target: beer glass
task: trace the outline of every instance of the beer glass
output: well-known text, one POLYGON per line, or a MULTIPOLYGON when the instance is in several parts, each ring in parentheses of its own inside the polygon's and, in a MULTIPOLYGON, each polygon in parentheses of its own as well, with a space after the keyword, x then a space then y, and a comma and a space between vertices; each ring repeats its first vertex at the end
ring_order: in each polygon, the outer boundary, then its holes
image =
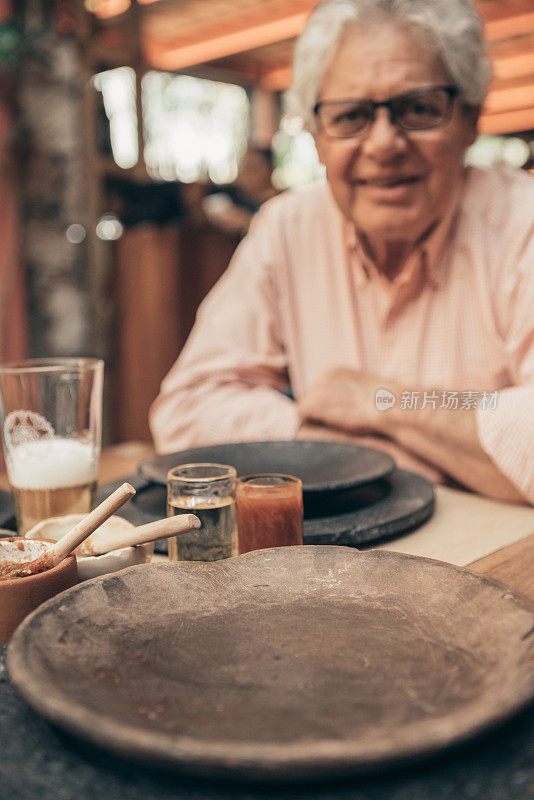
POLYGON ((103 361, 91 358, 47 358, 0 364, 0 414, 7 472, 14 503, 19 535, 23 535, 38 522, 48 517, 89 512, 95 498, 98 466, 101 444, 103 361))
POLYGON ((214 561, 237 555, 238 546, 235 501, 236 470, 232 466, 208 463, 182 465, 170 470, 167 477, 167 517, 183 513, 194 513, 201 521, 200 529, 168 539, 168 555, 171 560, 202 561, 214 561))

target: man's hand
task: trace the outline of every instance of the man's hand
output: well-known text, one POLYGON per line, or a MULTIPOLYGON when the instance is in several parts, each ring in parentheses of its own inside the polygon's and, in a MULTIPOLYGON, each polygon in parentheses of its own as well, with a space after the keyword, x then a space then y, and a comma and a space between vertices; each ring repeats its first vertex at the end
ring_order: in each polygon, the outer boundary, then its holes
POLYGON ((310 423, 321 424, 351 434, 361 434, 380 431, 381 415, 376 408, 375 398, 377 389, 382 385, 378 378, 363 372, 342 367, 338 367, 324 374, 316 383, 312 385, 297 402, 301 424, 310 423))

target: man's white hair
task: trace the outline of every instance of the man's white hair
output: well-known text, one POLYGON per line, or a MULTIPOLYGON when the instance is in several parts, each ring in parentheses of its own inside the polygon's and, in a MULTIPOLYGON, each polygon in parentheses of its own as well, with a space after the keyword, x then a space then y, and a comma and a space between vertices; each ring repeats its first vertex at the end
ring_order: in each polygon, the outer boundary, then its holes
POLYGON ((299 38, 295 50, 293 70, 293 85, 286 95, 287 111, 301 117, 306 128, 313 132, 315 128, 313 109, 318 100, 325 74, 342 40, 352 26, 370 28, 387 22, 411 31, 438 55, 452 83, 458 89, 461 102, 468 107, 479 109, 485 98, 491 74, 491 68, 483 35, 483 22, 469 0, 322 0, 309 19, 306 29, 299 38))

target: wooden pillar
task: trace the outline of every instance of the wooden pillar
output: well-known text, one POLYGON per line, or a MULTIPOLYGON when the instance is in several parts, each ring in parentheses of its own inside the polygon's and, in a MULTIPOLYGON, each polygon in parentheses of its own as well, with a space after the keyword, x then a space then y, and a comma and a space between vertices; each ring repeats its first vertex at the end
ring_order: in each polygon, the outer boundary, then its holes
POLYGON ((30 313, 31 354, 36 357, 87 355, 91 350, 86 264, 86 242, 71 238, 68 233, 70 226, 83 223, 86 203, 86 181, 81 143, 83 127, 78 46, 72 34, 58 29, 57 7, 46 0, 18 1, 12 5, 26 41, 16 76, 18 139, 20 149, 21 253, 26 270, 30 313))
MULTIPOLYGON (((4 65, 0 64, 0 259, 0 359, 10 360, 24 358, 27 354, 27 317, 25 279, 18 246, 19 232, 19 221, 17 167, 14 153, 13 84, 14 77, 4 65)), ((9 0, 0 0, 0 22, 10 18, 12 9, 9 0)))
POLYGON ((127 230, 117 242, 113 284, 114 309, 112 354, 108 363, 108 376, 113 387, 113 431, 116 442, 130 439, 151 440, 148 425, 148 410, 159 391, 160 383, 178 355, 180 344, 180 274, 179 261, 180 233, 177 225, 158 226, 152 223, 144 223, 127 230))
POLYGON ((262 88, 255 88, 252 93, 251 110, 251 141, 258 146, 267 148, 271 146, 272 139, 278 128, 278 110, 276 96, 274 93, 262 88))

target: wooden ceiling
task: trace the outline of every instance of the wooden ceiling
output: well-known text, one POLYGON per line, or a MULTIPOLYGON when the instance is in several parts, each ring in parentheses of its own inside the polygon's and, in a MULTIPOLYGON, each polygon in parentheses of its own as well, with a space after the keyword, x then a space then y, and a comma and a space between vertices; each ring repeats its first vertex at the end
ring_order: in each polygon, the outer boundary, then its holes
MULTIPOLYGON (((99 20, 101 47, 105 49, 120 39, 120 32, 127 20, 133 18, 144 63, 151 68, 210 76, 277 91, 287 88, 291 81, 291 60, 295 38, 303 29, 309 14, 319 0, 136 0, 86 0, 85 4, 99 20)), ((494 70, 494 78, 480 124, 481 132, 490 134, 534 130, 534 0, 477 0, 476 4, 486 23, 485 28, 494 70)))

